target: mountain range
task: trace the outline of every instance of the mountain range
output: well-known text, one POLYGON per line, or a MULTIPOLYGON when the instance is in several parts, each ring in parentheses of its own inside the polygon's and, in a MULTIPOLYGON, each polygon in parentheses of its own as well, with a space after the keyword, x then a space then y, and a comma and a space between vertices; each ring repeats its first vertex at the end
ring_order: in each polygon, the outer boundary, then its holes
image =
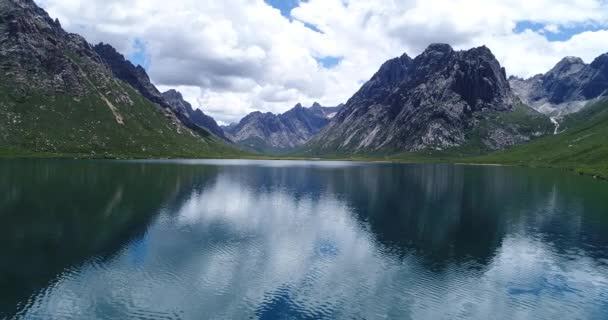
POLYGON ((545 74, 540 74, 528 79, 523 79, 515 77, 510 77, 510 84, 516 94, 527 104, 543 113, 555 116, 563 115, 578 111, 591 102, 608 95, 608 52, 598 57, 589 64, 584 63, 582 59, 575 57, 567 57, 562 60, 553 68, 545 74))
POLYGON ((300 104, 281 114, 253 112, 234 125, 222 126, 200 109, 193 107, 176 89, 161 93, 152 82, 143 67, 134 65, 110 45, 102 43, 93 46, 80 36, 66 32, 58 20, 54 20, 31 0, 1 0, 0 5, 0 156, 151 157, 241 157, 249 152, 311 156, 382 156, 407 153, 432 155, 437 153, 464 156, 479 155, 509 149, 497 154, 531 154, 548 146, 559 151, 555 159, 578 158, 579 153, 601 157, 605 143, 601 136, 608 124, 605 112, 608 95, 608 53, 598 57, 588 64, 576 57, 566 57, 546 73, 525 79, 510 76, 486 46, 459 51, 446 44, 432 44, 415 58, 404 54, 388 61, 344 104, 336 107, 324 107, 317 103, 307 108, 300 104))
POLYGON ((308 141, 331 121, 331 120, 342 107, 324 107, 315 102, 311 107, 306 108, 299 104, 286 112, 278 115, 271 113, 254 112, 249 114, 238 123, 223 127, 223 129, 231 140, 248 149, 261 153, 284 153, 304 144, 308 141))

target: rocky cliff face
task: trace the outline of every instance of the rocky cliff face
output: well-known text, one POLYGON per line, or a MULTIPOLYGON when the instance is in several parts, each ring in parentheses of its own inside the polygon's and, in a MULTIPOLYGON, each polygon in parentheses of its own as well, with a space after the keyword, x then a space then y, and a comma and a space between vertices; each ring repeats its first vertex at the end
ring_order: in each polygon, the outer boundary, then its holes
POLYGON ((528 79, 512 77, 509 80, 514 91, 524 102, 541 112, 555 116, 576 112, 595 99, 608 95, 608 53, 598 57, 590 64, 585 64, 582 59, 575 57, 567 57, 562 60, 553 68, 545 74, 540 74, 528 79))
MULTIPOLYGON (((46 152, 56 154, 148 156, 204 156, 220 150, 229 149, 195 133, 184 125, 170 109, 156 107, 151 101, 155 98, 141 95, 115 75, 106 62, 83 37, 63 31, 59 21, 50 18, 48 14, 31 0, 0 0, 0 149, 11 152, 46 152)), ((136 68, 134 72, 142 79, 148 76, 136 68)), ((141 93, 154 88, 137 88, 141 93)))
POLYGON ((100 43, 92 47, 95 51, 109 67, 117 78, 122 80, 129 84, 146 98, 149 100, 166 108, 169 107, 168 103, 164 100, 160 92, 152 83, 147 73, 143 67, 139 66, 135 66, 109 44, 100 43))
POLYGON ((147 73, 143 67, 139 66, 135 66, 111 46, 107 44, 100 43, 93 47, 95 51, 109 67, 117 78, 129 84, 147 99, 163 108, 168 109, 187 127, 204 136, 208 135, 210 132, 223 139, 226 139, 222 131, 215 128, 216 132, 209 129, 215 121, 200 112, 197 114, 192 110, 184 107, 185 102, 181 97, 171 96, 168 98, 177 98, 183 100, 178 102, 174 99, 172 104, 166 98, 152 83, 147 73))
POLYGON ((299 104, 290 110, 282 114, 278 115, 267 113, 255 112, 248 115, 237 124, 224 127, 224 130, 227 134, 229 138, 243 146, 258 152, 265 153, 280 153, 285 152, 302 145, 329 123, 331 116, 332 118, 341 107, 323 107, 316 103, 308 109, 299 104))
POLYGON ((189 102, 185 101, 181 93, 173 89, 166 92, 162 93, 162 97, 171 107, 176 113, 185 115, 187 118, 195 124, 207 130, 217 136, 227 141, 230 141, 225 135, 222 129, 212 117, 206 115, 199 109, 194 109, 189 102))
MULTIPOLYGON (((58 94, 69 94, 78 98, 90 93, 97 93, 97 89, 106 89, 115 84, 115 80, 103 65, 101 59, 92 49, 85 39, 77 35, 68 33, 63 30, 58 20, 52 20, 45 11, 40 8, 31 0, 1 0, 0 5, 0 68, 3 74, 5 83, 10 84, 7 89, 16 95, 25 95, 32 92, 49 95, 58 94), (90 88, 91 77, 95 79, 97 88, 90 88)), ((126 92, 111 91, 115 96, 109 98, 115 102, 122 102, 129 103, 126 92)))
POLYGON ((514 144, 525 142, 550 130, 549 119, 519 104, 512 94, 504 70, 488 48, 480 47, 465 51, 455 51, 447 44, 433 44, 413 60, 406 55, 387 61, 380 69, 344 106, 326 128, 307 145, 306 150, 312 154, 393 151, 418 151, 430 149, 439 150, 476 144, 476 148, 491 150, 501 149, 514 144), (516 112, 528 121, 514 122, 517 117, 510 117, 516 112))

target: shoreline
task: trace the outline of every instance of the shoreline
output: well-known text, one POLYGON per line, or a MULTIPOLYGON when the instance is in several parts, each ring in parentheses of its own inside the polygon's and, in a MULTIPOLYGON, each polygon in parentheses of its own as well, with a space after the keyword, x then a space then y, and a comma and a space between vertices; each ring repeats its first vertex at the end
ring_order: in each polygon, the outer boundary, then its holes
POLYGON ((404 159, 363 157, 332 157, 328 158, 312 157, 259 156, 243 157, 217 156, 193 158, 189 157, 159 157, 119 155, 94 156, 78 154, 61 154, 33 153, 31 154, 16 154, 10 155, 4 154, 0 154, 0 160, 109 160, 212 160, 249 160, 272 161, 345 161, 375 163, 399 163, 422 164, 442 163, 447 164, 466 166, 505 167, 515 167, 538 168, 567 170, 571 173, 583 176, 587 176, 597 180, 601 180, 608 181, 608 172, 600 169, 566 166, 557 166, 520 163, 488 163, 472 161, 463 163, 463 159, 433 158, 404 159))

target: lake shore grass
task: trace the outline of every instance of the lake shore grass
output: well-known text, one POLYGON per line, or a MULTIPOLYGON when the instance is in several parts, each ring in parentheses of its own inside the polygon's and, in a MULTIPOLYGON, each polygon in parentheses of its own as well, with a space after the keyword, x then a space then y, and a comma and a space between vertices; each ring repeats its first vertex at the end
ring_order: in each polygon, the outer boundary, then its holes
POLYGON ((283 155, 239 154, 212 154, 194 157, 175 155, 163 157, 137 154, 72 154, 66 153, 32 152, 6 148, 0 148, 0 159, 69 159, 92 160, 154 160, 187 159, 221 159, 264 160, 280 160, 339 161, 377 162, 394 163, 441 163, 461 165, 498 166, 514 166, 534 168, 546 168, 559 169, 581 175, 591 176, 597 179, 608 180, 608 158, 605 164, 596 165, 574 164, 549 162, 543 163, 521 159, 513 159, 502 156, 505 152, 474 156, 456 156, 443 153, 405 153, 381 155, 336 155, 321 157, 310 157, 298 155, 291 156, 283 155))

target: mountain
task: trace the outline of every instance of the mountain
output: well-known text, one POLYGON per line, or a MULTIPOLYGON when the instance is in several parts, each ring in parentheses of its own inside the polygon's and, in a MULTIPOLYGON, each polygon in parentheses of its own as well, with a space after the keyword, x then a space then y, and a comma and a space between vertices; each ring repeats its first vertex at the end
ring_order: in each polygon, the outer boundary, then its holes
POLYGON ((605 140, 608 135, 608 98, 603 98, 598 101, 590 104, 578 112, 564 116, 561 124, 563 131, 556 135, 541 138, 531 143, 519 146, 500 152, 481 157, 478 161, 484 163, 496 163, 550 167, 561 167, 575 170, 581 173, 603 177, 608 179, 608 145, 605 140))
POLYGON ((199 109, 194 110, 189 102, 185 101, 181 93, 172 89, 161 94, 163 98, 171 107, 176 113, 185 115, 188 119, 198 126, 205 129, 226 141, 231 141, 226 136, 222 129, 213 118, 205 114, 199 109))
POLYGON ((323 107, 316 102, 310 108, 306 108, 299 104, 285 113, 277 115, 270 113, 253 112, 245 117, 237 124, 223 127, 229 138, 243 146, 260 153, 283 153, 302 145, 329 123, 330 119, 337 113, 341 106, 335 107, 323 107))
POLYGON ((196 112, 189 108, 185 107, 185 103, 189 105, 180 95, 170 93, 167 95, 162 94, 152 83, 145 69, 139 65, 135 66, 111 46, 107 44, 101 43, 92 47, 95 51, 110 68, 115 76, 119 79, 129 84, 148 100, 172 111, 185 126, 204 135, 209 131, 222 139, 226 140, 222 130, 219 128, 213 119, 205 115, 201 111, 196 112), (166 100, 171 98, 171 101, 166 100))
POLYGON ((31 0, 1 0, 0 5, 0 155, 90 156, 99 157, 217 157, 240 154, 240 152, 218 141, 205 130, 190 130, 171 109, 158 106, 163 101, 154 101, 155 97, 141 95, 147 91, 154 93, 154 89, 141 68, 134 70, 143 86, 139 87, 118 78, 108 64, 83 37, 65 32, 58 20, 54 20, 31 0))
POLYGON ((555 116, 576 112, 589 103, 596 100, 600 97, 608 96, 608 52, 598 57, 590 64, 585 64, 582 59, 575 57, 567 57, 563 59, 553 68, 545 74, 540 74, 528 79, 513 77, 509 79, 514 92, 527 104, 541 112, 555 116))
POLYGON ((117 78, 129 84, 146 98, 151 101, 163 107, 168 108, 170 107, 164 99, 160 92, 152 83, 145 69, 139 65, 135 66, 109 44, 99 43, 93 47, 94 50, 109 67, 117 78))
POLYGON ((332 119, 342 107, 344 105, 343 104, 333 107, 325 107, 320 105, 319 103, 315 102, 308 110, 313 112, 313 113, 326 119, 332 119))
POLYGON ((425 150, 443 150, 457 147, 478 152, 502 149, 509 146, 526 142, 552 132, 553 126, 547 117, 520 103, 512 93, 504 70, 489 49, 484 46, 464 51, 455 51, 447 44, 432 44, 421 54, 413 59, 406 55, 387 61, 371 79, 348 101, 327 126, 304 147, 305 152, 314 155, 391 152, 413 152, 425 150))

